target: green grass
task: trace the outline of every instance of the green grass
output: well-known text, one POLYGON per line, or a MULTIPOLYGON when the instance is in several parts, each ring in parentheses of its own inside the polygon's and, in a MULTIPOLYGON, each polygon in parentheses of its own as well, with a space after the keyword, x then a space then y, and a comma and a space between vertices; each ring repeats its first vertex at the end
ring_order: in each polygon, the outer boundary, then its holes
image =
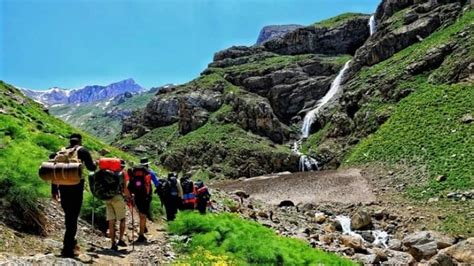
MULTIPOLYGON (((395 54, 390 58, 375 65, 369 68, 365 68, 358 74, 358 78, 361 82, 359 87, 363 88, 369 85, 365 81, 370 80, 370 77, 377 77, 377 80, 390 80, 398 78, 405 70, 408 65, 415 62, 419 62, 422 58, 426 56, 427 51, 433 48, 438 47, 451 41, 459 33, 469 28, 472 37, 474 27, 471 26, 474 20, 474 10, 466 12, 456 23, 435 32, 421 42, 412 45, 395 54)), ((467 56, 470 58, 474 58, 474 45, 471 41, 465 44, 468 51, 467 56)), ((448 71, 449 65, 441 68, 446 72, 448 71)))
POLYGON ((374 134, 358 144, 348 157, 345 163, 349 165, 378 161, 394 164, 404 161, 408 161, 415 165, 426 165, 430 176, 427 182, 421 182, 414 177, 410 194, 418 198, 423 198, 454 190, 465 190, 474 188, 474 167, 472 158, 474 158, 474 128, 472 124, 464 124, 460 120, 463 115, 474 112, 474 88, 473 84, 443 85, 436 86, 425 83, 413 83, 411 87, 417 87, 417 91, 401 101, 388 121, 374 134), (435 177, 439 175, 446 175, 447 180, 443 182, 436 182, 435 177))
POLYGON ((319 28, 325 27, 326 28, 332 28, 340 26, 352 19, 360 17, 367 17, 370 15, 359 13, 343 13, 343 14, 324 20, 314 23, 313 26, 319 28))
MULTIPOLYGON (((94 158, 99 158, 98 151, 104 149, 110 152, 105 156, 112 157, 119 157, 129 161, 135 161, 134 157, 105 144, 91 136, 66 124, 60 120, 44 112, 39 104, 23 96, 18 90, 4 82, 0 82, 0 106, 9 114, 0 114, 0 181, 1 187, 0 196, 14 203, 16 207, 26 212, 38 212, 37 199, 43 197, 49 197, 50 185, 40 179, 38 175, 38 169, 42 161, 47 161, 50 154, 57 151, 68 144, 68 138, 71 133, 78 132, 83 135, 84 146, 92 152, 94 158)), ((84 214, 90 212, 86 201, 85 208, 82 209, 84 214)))
POLYGON ((173 234, 192 236, 191 241, 186 245, 177 245, 181 252, 186 252, 189 256, 180 260, 185 263, 196 264, 229 263, 237 265, 257 264, 262 265, 355 265, 352 262, 334 255, 312 248, 306 243, 300 240, 282 237, 278 236, 275 232, 255 222, 248 221, 231 214, 214 214, 202 215, 191 212, 180 212, 174 222, 170 223, 169 229, 173 234))
POLYGON ((302 144, 301 148, 301 152, 304 154, 314 154, 317 152, 317 148, 321 141, 324 135, 327 133, 328 129, 330 129, 331 125, 332 124, 328 123, 321 129, 317 132, 309 136, 303 144, 302 144))

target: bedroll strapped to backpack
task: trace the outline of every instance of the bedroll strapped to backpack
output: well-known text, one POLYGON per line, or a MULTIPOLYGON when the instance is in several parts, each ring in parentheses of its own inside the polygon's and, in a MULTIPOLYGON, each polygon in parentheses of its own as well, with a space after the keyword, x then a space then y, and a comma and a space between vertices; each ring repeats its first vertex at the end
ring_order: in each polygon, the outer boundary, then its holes
POLYGON ((149 172, 145 167, 139 166, 128 170, 128 174, 130 178, 128 186, 130 193, 134 194, 137 196, 149 196, 151 193, 151 181, 149 177, 149 172))
POLYGON ((120 172, 115 172, 108 170, 99 170, 93 175, 89 177, 89 182, 91 191, 94 196, 101 200, 107 200, 111 199, 115 196, 121 194, 123 185, 123 174, 120 172))
POLYGON ((63 148, 55 155, 54 159, 42 163, 39 169, 38 175, 44 180, 52 183, 58 185, 75 185, 80 183, 82 178, 82 164, 78 156, 78 151, 82 146, 76 146, 69 149, 63 148))

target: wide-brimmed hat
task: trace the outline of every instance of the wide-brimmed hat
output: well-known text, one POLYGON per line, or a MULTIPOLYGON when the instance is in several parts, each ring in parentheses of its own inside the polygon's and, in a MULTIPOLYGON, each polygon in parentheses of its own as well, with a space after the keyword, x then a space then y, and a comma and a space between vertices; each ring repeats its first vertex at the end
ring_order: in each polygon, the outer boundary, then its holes
POLYGON ((141 159, 140 160, 140 165, 147 166, 151 163, 149 162, 148 158, 143 158, 141 159))

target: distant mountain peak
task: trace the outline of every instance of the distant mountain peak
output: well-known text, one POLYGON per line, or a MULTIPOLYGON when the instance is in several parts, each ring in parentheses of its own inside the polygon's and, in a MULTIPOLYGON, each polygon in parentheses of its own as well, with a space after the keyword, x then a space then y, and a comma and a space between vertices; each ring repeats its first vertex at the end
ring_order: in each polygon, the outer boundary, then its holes
POLYGON ((128 78, 105 86, 101 85, 88 85, 78 89, 65 89, 57 87, 53 87, 47 90, 43 91, 38 90, 22 89, 23 93, 27 96, 46 105, 63 104, 68 104, 89 103, 113 98, 118 95, 128 92, 133 93, 140 92, 145 89, 136 82, 133 78, 128 78))

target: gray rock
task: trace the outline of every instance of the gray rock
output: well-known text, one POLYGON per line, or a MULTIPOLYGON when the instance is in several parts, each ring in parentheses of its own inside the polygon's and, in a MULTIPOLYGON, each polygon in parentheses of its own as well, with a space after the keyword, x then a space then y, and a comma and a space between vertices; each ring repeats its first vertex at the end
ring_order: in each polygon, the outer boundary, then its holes
POLYGON ((423 259, 429 259, 433 256, 437 254, 437 245, 435 240, 429 242, 421 244, 416 244, 409 247, 408 251, 417 261, 421 261, 423 259))
POLYGON ((351 218, 351 227, 353 230, 357 230, 362 229, 368 226, 372 223, 370 215, 365 211, 363 210, 358 210, 351 218))
POLYGON ((382 263, 382 265, 413 265, 416 261, 411 254, 403 252, 391 250, 388 250, 387 253, 388 260, 382 263))

